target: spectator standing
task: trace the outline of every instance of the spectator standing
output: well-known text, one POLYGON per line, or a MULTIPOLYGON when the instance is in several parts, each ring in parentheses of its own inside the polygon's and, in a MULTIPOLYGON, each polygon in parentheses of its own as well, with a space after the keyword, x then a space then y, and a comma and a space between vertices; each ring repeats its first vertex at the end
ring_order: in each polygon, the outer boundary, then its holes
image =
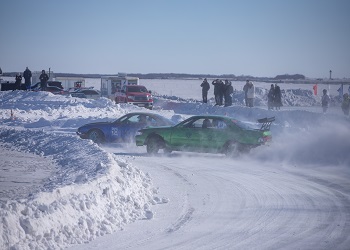
POLYGON ((23 77, 25 80, 25 82, 26 90, 30 90, 31 88, 31 82, 32 74, 28 67, 26 67, 25 71, 23 73, 23 77))
POLYGON ((219 80, 219 104, 220 106, 223 105, 224 101, 225 85, 223 81, 221 80, 219 80))
POLYGON ((203 103, 207 103, 207 100, 208 92, 210 88, 210 84, 208 82, 206 78, 205 78, 201 85, 200 85, 202 88, 202 95, 203 103))
POLYGON ((220 105, 220 93, 221 89, 220 91, 219 79, 217 79, 213 81, 212 84, 213 86, 214 84, 214 94, 216 105, 215 103, 216 107, 218 105, 220 105))
POLYGON ((350 106, 350 100, 349 95, 350 94, 346 93, 343 95, 343 99, 341 107, 343 111, 344 115, 349 116, 350 106))
POLYGON ((254 82, 249 81, 249 83, 247 93, 247 97, 248 107, 253 107, 254 105, 255 91, 255 87, 253 83, 254 82))
POLYGON ((245 103, 248 108, 248 102, 247 93, 249 86, 249 80, 246 80, 246 84, 244 85, 243 89, 245 96, 245 103))
POLYGON ((274 90, 275 88, 274 100, 274 104, 276 108, 276 110, 280 110, 280 107, 284 105, 282 105, 282 100, 280 87, 276 84, 275 85, 275 86, 274 90))
POLYGON ((330 98, 328 94, 326 89, 323 89, 323 95, 321 100, 322 104, 323 111, 324 115, 327 111, 329 107, 330 99, 330 98))
POLYGON ((42 70, 42 72, 39 78, 40 80, 40 87, 42 91, 46 91, 47 86, 47 82, 49 79, 48 75, 45 72, 45 70, 42 70))
POLYGON ((273 110, 274 106, 275 94, 275 89, 273 84, 271 84, 271 86, 267 96, 268 102, 268 110, 273 110))
POLYGON ((224 105, 225 107, 230 106, 232 105, 232 101, 233 89, 231 82, 227 80, 225 80, 225 90, 224 94, 225 98, 225 105, 224 105))
POLYGON ((15 90, 20 90, 21 88, 22 77, 20 73, 18 73, 15 78, 15 90))

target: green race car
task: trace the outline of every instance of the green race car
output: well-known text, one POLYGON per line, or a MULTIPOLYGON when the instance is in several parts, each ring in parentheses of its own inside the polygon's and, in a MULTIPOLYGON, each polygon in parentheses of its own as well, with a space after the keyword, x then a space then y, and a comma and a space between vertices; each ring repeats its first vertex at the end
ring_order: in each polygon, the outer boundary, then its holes
POLYGON ((257 121, 261 124, 261 128, 254 128, 247 124, 232 118, 225 116, 203 115, 193 116, 185 120, 174 126, 168 127, 159 127, 147 128, 139 130, 136 135, 136 146, 146 146, 148 154, 156 154, 162 148, 166 154, 175 151, 204 152, 211 153, 223 153, 229 156, 235 156, 242 152, 249 152, 250 149, 264 144, 271 140, 270 124, 274 121, 274 117, 268 118, 264 118, 257 121))

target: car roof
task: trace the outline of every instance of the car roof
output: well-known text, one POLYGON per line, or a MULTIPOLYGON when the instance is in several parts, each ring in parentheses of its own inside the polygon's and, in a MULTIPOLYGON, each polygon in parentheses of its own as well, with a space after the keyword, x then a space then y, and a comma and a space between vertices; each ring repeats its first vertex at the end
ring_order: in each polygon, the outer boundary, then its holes
POLYGON ((191 118, 214 118, 229 119, 234 119, 234 118, 222 115, 195 115, 190 117, 189 116, 189 120, 191 118))
POLYGON ((132 113, 128 113, 122 116, 140 115, 146 115, 155 116, 164 117, 160 115, 155 113, 147 112, 130 112, 132 113))

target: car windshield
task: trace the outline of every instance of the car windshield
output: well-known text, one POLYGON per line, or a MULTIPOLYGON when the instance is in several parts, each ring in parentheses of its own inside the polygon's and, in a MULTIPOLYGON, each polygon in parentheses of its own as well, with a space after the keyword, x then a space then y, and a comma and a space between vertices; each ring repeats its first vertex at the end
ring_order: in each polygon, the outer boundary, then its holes
POLYGON ((119 123, 117 122, 128 124, 137 124, 144 123, 148 126, 154 127, 159 126, 171 126, 175 124, 170 120, 166 118, 159 115, 153 114, 154 115, 144 114, 133 114, 132 116, 128 115, 120 118, 115 121, 115 122, 119 123))
POLYGON ((128 91, 131 92, 147 92, 147 89, 143 86, 128 86, 128 91))

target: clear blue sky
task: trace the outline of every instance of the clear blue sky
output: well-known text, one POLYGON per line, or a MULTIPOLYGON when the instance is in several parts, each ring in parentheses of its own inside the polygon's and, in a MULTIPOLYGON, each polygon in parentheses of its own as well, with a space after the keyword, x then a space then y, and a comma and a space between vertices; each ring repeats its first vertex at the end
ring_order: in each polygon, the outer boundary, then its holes
POLYGON ((327 78, 331 69, 333 78, 350 78, 350 0, 186 0, 95 0, 61 0, 57 1, 39 0, 0 0, 0 66, 4 72, 15 71, 22 72, 27 65, 32 71, 51 68, 54 72, 115 74, 119 72, 134 73, 178 73, 229 74, 273 77, 279 74, 303 74, 308 77, 327 78))

